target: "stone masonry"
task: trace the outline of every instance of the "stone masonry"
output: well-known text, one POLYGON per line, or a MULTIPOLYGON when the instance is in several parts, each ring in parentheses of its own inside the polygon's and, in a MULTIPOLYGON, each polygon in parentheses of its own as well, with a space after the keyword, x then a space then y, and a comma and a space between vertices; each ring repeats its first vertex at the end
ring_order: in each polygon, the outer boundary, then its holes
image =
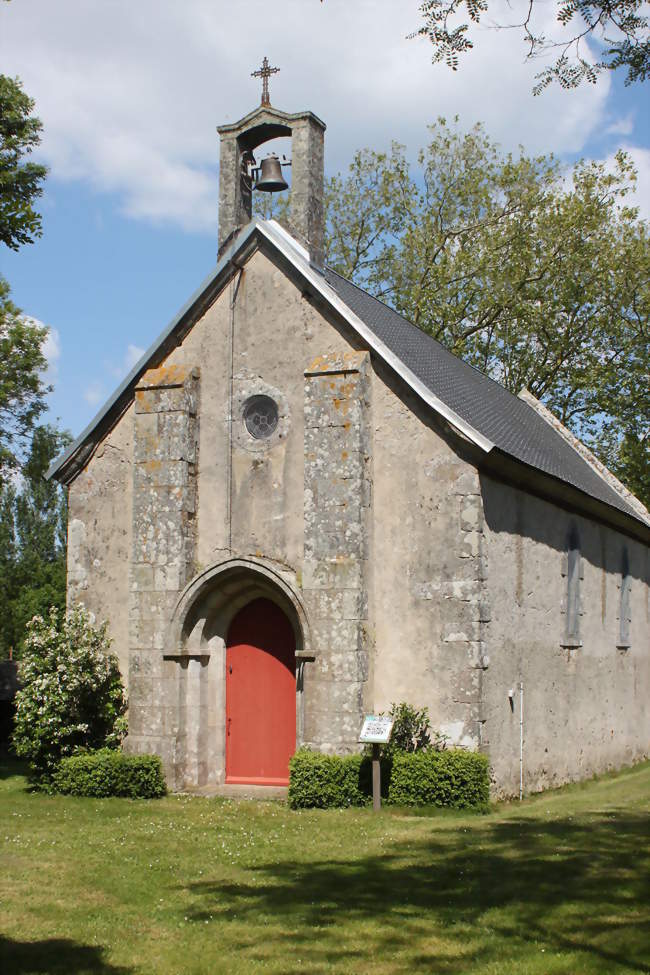
MULTIPOLYGON (((129 747, 138 751, 164 751, 162 741, 170 742, 169 733, 176 731, 179 718, 164 678, 170 679, 175 665, 162 657, 167 626, 180 593, 194 573, 197 443, 198 439, 198 371, 176 366, 147 370, 135 390, 133 489, 133 547, 130 602, 129 747)), ((196 661, 185 661, 187 671, 192 664, 196 669, 196 661)))
POLYGON ((368 616, 368 569, 371 544, 370 533, 372 480, 369 442, 369 410, 368 353, 351 352, 318 357, 305 371, 305 470, 303 595, 311 616, 315 661, 310 667, 306 684, 305 742, 326 751, 356 750, 368 673, 369 649, 368 616))
POLYGON ((290 220, 291 230, 309 250, 311 260, 321 267, 324 259, 324 123, 311 112, 290 114, 268 106, 262 106, 236 123, 219 126, 220 146, 219 235, 220 247, 224 247, 236 232, 252 218, 252 197, 250 180, 245 172, 248 156, 262 144, 280 136, 292 136, 291 181, 291 207, 290 220))

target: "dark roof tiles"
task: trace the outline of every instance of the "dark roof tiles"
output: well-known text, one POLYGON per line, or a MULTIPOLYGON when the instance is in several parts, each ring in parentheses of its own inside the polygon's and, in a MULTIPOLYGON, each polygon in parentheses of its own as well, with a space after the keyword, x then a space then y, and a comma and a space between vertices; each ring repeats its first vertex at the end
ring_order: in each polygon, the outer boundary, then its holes
POLYGON ((621 494, 615 491, 567 441, 528 404, 476 369, 460 359, 438 342, 385 304, 327 267, 323 276, 343 302, 350 308, 429 390, 476 430, 502 451, 520 461, 568 483, 589 495, 636 518, 638 514, 621 494))

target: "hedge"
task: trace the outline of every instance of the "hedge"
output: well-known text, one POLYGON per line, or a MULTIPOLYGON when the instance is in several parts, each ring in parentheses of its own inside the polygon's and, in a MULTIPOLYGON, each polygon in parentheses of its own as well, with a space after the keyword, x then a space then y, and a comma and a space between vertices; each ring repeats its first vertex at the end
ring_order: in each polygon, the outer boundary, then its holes
POLYGON ((370 792, 370 763, 366 757, 358 754, 346 756, 326 755, 301 748, 291 759, 289 765, 289 778, 288 803, 291 808, 332 808, 352 806, 361 806, 367 803, 370 792))
POLYGON ((487 757, 480 753, 459 749, 451 749, 441 751, 429 750, 410 753, 394 752, 388 799, 391 804, 409 806, 435 805, 460 809, 486 807, 489 800, 489 771, 487 757))
MULTIPOLYGON (((395 805, 416 806, 435 805, 461 809, 486 807, 489 799, 488 761, 485 755, 460 749, 452 749, 440 751, 431 749, 412 753, 395 751, 390 761, 382 760, 382 795, 387 803, 395 805)), ((371 760, 363 755, 336 756, 319 754, 303 748, 291 758, 288 803, 291 808, 335 808, 366 805, 371 799, 371 760)))
POLYGON ((166 788, 161 761, 157 755, 128 755, 116 750, 106 749, 79 754, 61 759, 52 779, 52 790, 62 794, 100 798, 112 796, 132 798, 157 798, 166 794, 166 788))

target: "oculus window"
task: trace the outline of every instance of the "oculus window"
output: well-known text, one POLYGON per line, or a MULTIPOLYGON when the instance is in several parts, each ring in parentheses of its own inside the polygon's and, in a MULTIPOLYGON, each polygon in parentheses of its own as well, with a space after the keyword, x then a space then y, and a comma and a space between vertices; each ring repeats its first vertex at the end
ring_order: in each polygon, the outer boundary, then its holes
POLYGON ((277 404, 271 397, 264 395, 256 395, 251 397, 244 403, 243 412, 244 423, 250 436, 257 440, 264 440, 270 438, 277 426, 279 417, 277 404))

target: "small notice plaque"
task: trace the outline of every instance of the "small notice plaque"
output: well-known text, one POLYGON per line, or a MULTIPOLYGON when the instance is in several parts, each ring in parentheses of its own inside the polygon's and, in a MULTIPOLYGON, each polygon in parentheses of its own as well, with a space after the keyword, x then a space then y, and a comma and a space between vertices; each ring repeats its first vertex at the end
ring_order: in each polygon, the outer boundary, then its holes
POLYGON ((389 741, 393 726, 393 720, 389 717, 373 715, 366 715, 364 721, 360 734, 359 741, 362 743, 385 744, 389 741))

